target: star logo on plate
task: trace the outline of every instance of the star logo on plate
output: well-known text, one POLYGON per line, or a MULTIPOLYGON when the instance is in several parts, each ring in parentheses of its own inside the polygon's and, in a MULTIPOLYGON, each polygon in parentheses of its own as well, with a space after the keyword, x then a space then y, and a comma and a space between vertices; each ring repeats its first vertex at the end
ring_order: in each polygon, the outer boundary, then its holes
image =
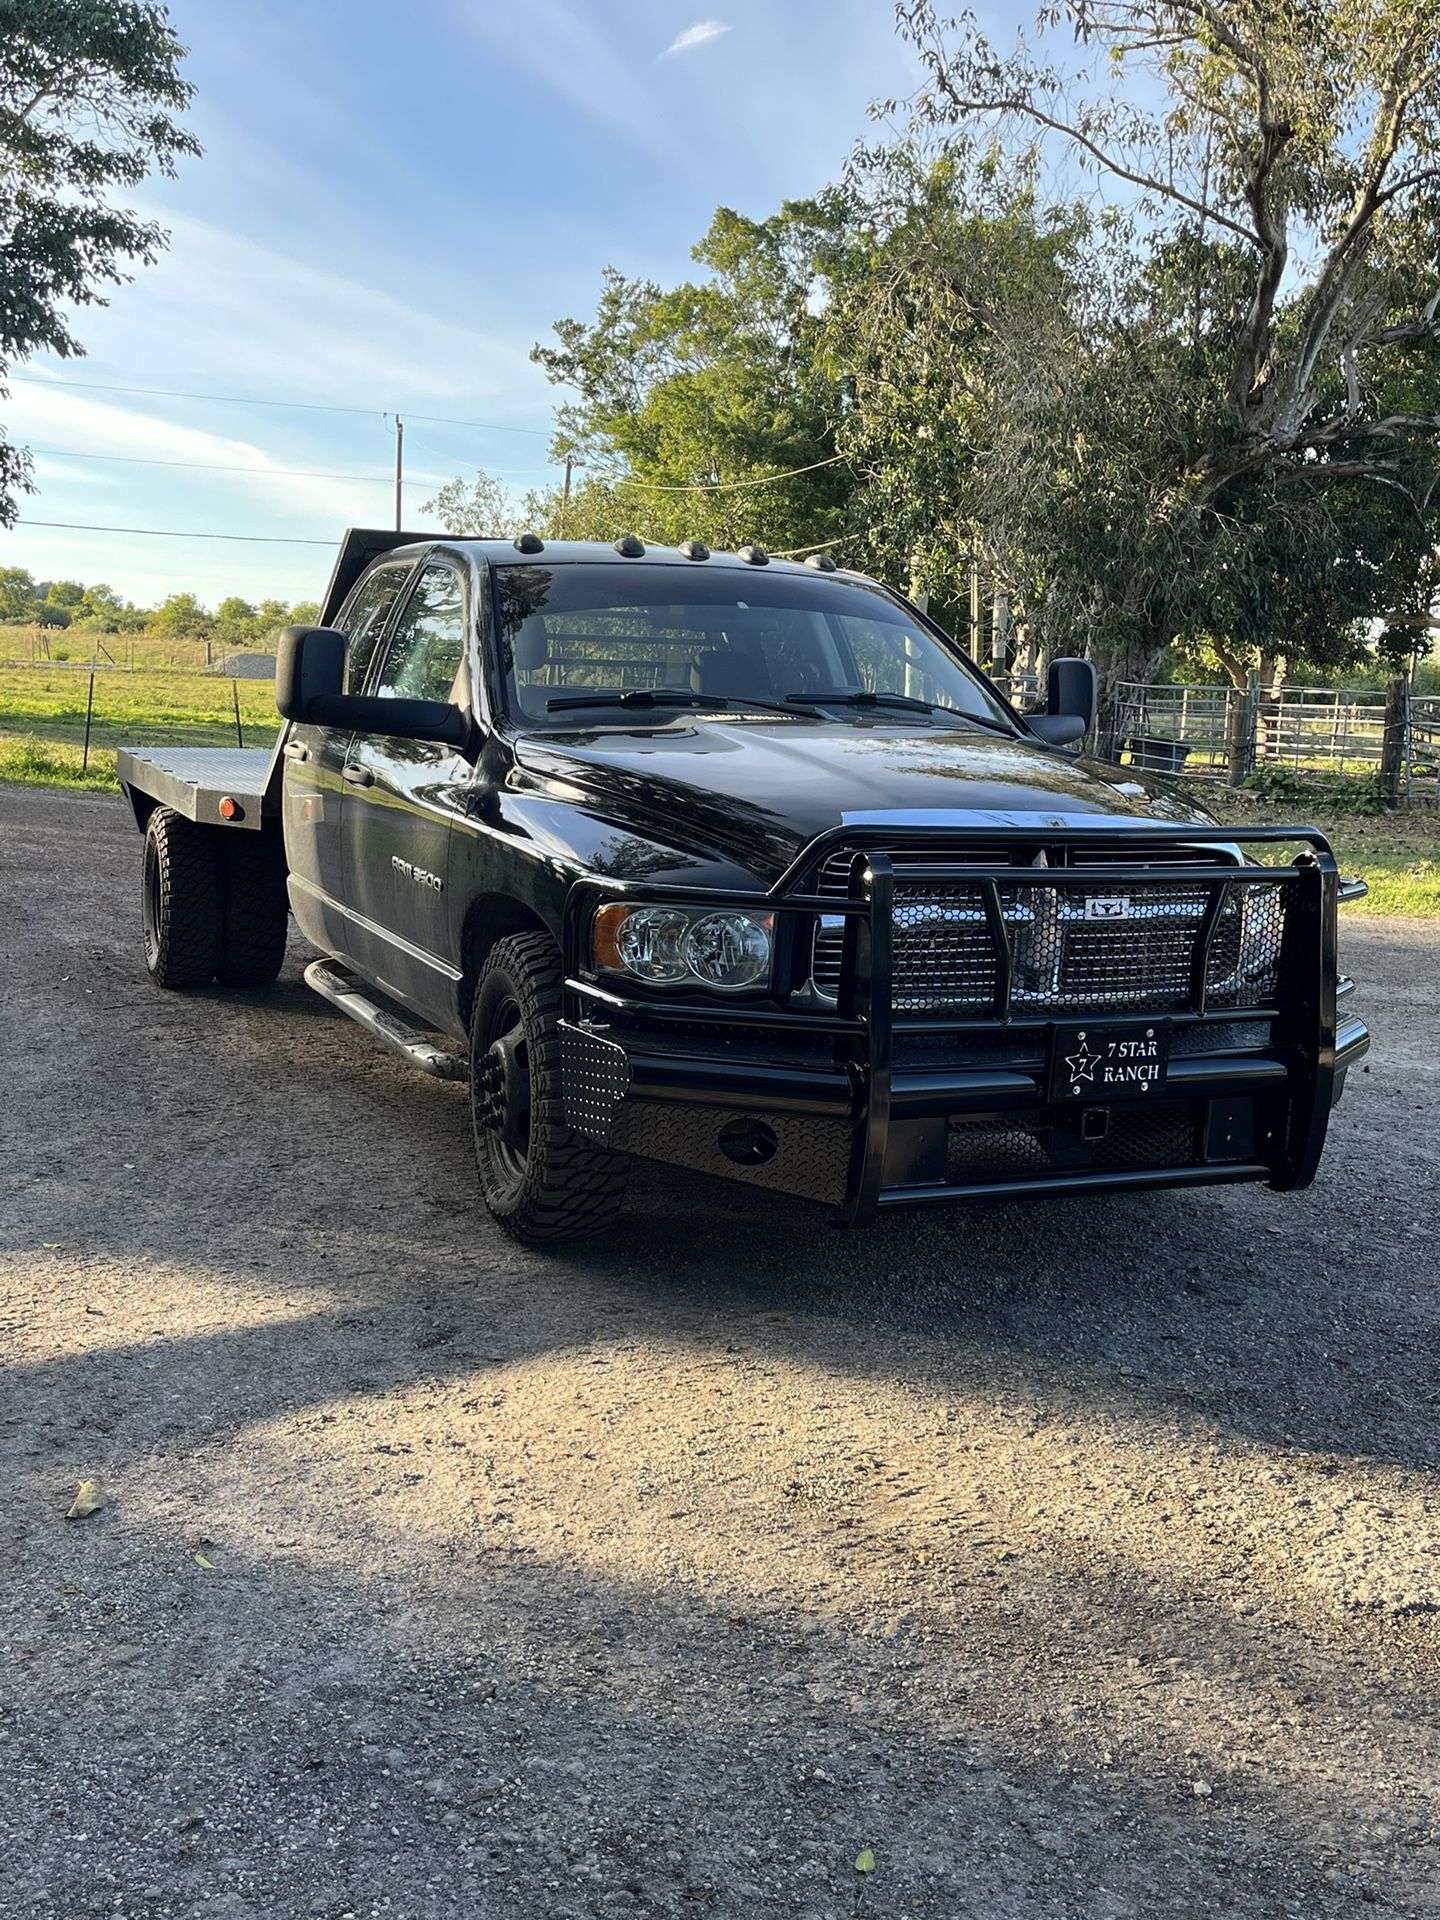
POLYGON ((1064 1057, 1070 1072, 1072 1091, 1079 1091, 1079 1082, 1084 1081, 1093 1085, 1095 1068, 1101 1056, 1089 1050, 1084 1033, 1078 1035, 1079 1043, 1077 1051, 1064 1057))

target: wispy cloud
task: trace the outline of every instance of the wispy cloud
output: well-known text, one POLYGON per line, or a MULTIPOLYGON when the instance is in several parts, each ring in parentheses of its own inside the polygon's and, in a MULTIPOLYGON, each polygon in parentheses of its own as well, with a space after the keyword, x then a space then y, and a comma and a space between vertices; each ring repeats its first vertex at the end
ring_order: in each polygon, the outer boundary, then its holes
POLYGON ((658 58, 663 59, 698 49, 731 31, 731 25, 712 19, 699 22, 682 31, 658 58))

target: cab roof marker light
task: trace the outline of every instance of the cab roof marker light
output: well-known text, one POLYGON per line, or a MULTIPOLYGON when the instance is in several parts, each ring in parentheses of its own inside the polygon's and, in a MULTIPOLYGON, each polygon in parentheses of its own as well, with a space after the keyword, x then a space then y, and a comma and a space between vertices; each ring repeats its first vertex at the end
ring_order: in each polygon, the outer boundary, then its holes
POLYGON ((710 549, 701 540, 690 538, 679 544, 677 551, 684 557, 693 561, 704 561, 710 557, 710 549))
POLYGON ((809 555, 803 563, 808 567, 827 573, 837 571, 837 564, 833 557, 828 554, 816 552, 809 555))
POLYGON ((757 545, 751 544, 738 549, 738 558, 749 564, 756 565, 768 565, 770 557, 767 551, 757 545))
POLYGON ((632 533, 623 536, 614 543, 614 550, 624 558, 638 558, 645 555, 646 549, 644 542, 636 535, 632 533))
POLYGON ((539 535, 531 531, 525 531, 516 537, 513 544, 517 551, 523 554, 529 555, 538 554, 544 550, 544 542, 539 535))

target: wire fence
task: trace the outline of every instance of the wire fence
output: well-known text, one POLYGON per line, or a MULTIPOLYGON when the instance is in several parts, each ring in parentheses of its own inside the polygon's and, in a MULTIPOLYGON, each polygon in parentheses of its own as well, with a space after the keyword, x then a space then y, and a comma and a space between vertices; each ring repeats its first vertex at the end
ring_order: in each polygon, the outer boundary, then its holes
POLYGON ((72 670, 65 662, 34 665, 0 662, 0 741, 29 740, 61 751, 63 761, 84 773, 120 745, 187 746, 264 745, 273 741, 279 725, 272 678, 255 679, 181 667, 109 668, 87 662, 72 670))

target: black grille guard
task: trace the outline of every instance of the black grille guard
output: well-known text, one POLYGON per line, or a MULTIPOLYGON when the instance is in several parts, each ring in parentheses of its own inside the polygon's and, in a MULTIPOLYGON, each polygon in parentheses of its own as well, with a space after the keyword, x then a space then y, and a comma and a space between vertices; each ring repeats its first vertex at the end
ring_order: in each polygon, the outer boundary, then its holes
MULTIPOLYGON (((859 1222, 888 1207, 976 1198, 1264 1179, 1280 1190, 1312 1182, 1325 1142, 1337 1066, 1337 909, 1343 886, 1327 837, 1311 827, 1214 828, 1162 823, 1012 821, 974 826, 962 815, 930 824, 852 820, 813 839, 770 889, 749 893, 584 877, 571 889, 564 922, 565 1020, 588 1026, 618 1017, 626 1022, 832 1038, 836 1063, 828 1073, 693 1059, 632 1060, 637 1094, 760 1105, 853 1119, 855 1131, 844 1218, 859 1222), (1246 1090, 1275 1103, 1263 1158, 1149 1172, 1085 1173, 962 1185, 944 1181, 887 1188, 882 1177, 892 1118, 936 1114, 981 1097, 992 1112, 1034 1105, 1045 1097, 1027 1072, 896 1069, 895 1036, 1048 1031, 1066 1011, 1037 1009, 1014 996, 1014 961, 1000 890, 1147 887, 1168 883, 1208 897, 1197 934, 1186 1007, 1165 1013, 1173 1028, 1258 1018, 1270 1023, 1271 1043, 1261 1054, 1230 1056, 1222 1077, 1206 1054, 1171 1061, 1170 1087, 1183 1098, 1246 1090), (844 917, 839 990, 833 1007, 629 993, 589 969, 589 929, 600 904, 625 898, 659 906, 754 908, 788 918, 844 917), (904 852, 903 882, 957 883, 978 889, 997 958, 993 1003, 981 1013, 896 1013, 891 996, 896 875, 892 853, 904 852), (1213 1005, 1208 957, 1231 891, 1282 884, 1288 892, 1272 994, 1242 1007, 1213 1005), (1005 856, 1019 844, 1106 857, 1099 864, 1016 867, 1005 856), (822 864, 840 849, 852 854, 846 899, 815 891, 822 864), (1299 847, 1288 865, 1233 864, 1235 848, 1299 847), (1154 853, 1185 847, 1191 858, 1154 865, 1154 853), (1194 849, 1216 847, 1214 864, 1196 864, 1194 849), (967 856, 945 856, 959 842, 967 856), (969 857, 995 849, 994 861, 969 857)), ((1369 1041, 1356 1021, 1340 1063, 1360 1057, 1369 1041)))

